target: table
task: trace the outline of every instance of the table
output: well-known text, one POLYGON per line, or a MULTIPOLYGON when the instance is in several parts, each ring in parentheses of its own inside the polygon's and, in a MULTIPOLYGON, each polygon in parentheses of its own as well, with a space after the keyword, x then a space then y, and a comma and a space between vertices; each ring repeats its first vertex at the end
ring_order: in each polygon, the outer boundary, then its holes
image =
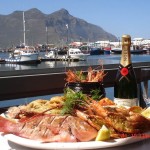
MULTIPOLYGON (((136 149, 141 150, 145 150, 149 149, 150 145, 150 139, 145 139, 147 140, 143 140, 139 142, 137 142, 130 144, 122 146, 108 148, 102 149, 98 149, 101 150, 138 150, 136 149)), ((0 149, 3 150, 35 150, 30 148, 29 148, 18 145, 12 142, 8 141, 4 138, 1 136, 0 137, 0 149)))

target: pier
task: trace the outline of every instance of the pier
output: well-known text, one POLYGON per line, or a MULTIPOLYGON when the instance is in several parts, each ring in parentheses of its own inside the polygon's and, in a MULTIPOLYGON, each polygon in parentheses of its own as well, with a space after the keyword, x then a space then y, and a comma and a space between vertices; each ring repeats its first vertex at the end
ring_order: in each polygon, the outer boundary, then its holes
POLYGON ((61 57, 63 58, 40 58, 41 61, 75 61, 73 62, 82 61, 80 60, 76 58, 77 59, 73 58, 65 58, 61 57))
POLYGON ((66 61, 70 62, 68 61, 73 62, 84 61, 86 60, 80 60, 76 58, 40 58, 36 61, 35 61, 27 62, 29 61, 25 62, 21 62, 18 60, 13 59, 11 60, 10 58, 8 62, 7 59, 0 59, 0 64, 38 64, 42 62, 43 61, 66 61))

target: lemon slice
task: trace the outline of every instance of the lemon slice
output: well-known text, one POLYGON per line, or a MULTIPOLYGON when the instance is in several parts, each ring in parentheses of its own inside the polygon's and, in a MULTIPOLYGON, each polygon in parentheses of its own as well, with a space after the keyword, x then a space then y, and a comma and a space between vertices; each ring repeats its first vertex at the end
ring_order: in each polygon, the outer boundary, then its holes
POLYGON ((150 107, 149 107, 140 113, 142 114, 142 115, 147 118, 150 118, 150 107))
POLYGON ((97 135, 95 141, 104 141, 110 139, 110 131, 104 124, 100 130, 99 130, 97 135))

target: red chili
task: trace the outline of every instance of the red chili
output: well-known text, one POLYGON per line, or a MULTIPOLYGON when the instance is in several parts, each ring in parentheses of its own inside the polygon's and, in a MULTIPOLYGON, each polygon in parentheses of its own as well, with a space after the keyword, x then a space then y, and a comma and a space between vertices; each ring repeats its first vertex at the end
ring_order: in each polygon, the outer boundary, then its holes
POLYGON ((128 73, 128 69, 126 68, 122 68, 121 71, 121 75, 126 76, 128 73))

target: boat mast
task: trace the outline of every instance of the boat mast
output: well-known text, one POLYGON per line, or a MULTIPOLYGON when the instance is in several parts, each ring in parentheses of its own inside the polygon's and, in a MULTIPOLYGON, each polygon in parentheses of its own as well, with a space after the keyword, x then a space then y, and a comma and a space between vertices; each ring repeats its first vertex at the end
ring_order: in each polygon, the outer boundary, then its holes
POLYGON ((26 29, 25 28, 25 24, 24 11, 23 12, 23 40, 24 44, 23 42, 24 46, 26 43, 25 39, 26 39, 25 35, 26 29))

